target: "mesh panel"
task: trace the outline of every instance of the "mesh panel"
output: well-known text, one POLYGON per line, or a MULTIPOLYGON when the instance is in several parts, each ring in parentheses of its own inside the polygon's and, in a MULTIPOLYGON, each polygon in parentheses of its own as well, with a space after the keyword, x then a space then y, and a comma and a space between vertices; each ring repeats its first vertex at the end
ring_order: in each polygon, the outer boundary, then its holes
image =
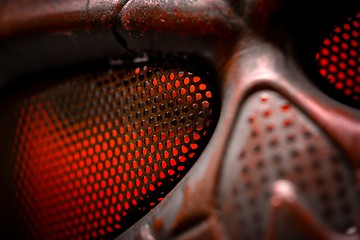
MULTIPOLYGON (((357 213, 357 197, 354 177, 347 163, 347 159, 310 120, 293 105, 274 92, 265 91, 253 95, 244 104, 227 153, 220 188, 221 205, 225 216, 224 220, 230 234, 235 239, 261 239, 264 235, 267 226, 272 184, 277 180, 284 179, 292 181, 296 187, 303 205, 309 209, 311 213, 333 230, 343 232, 356 225, 357 213)), ((284 226, 288 227, 284 222, 284 226)))
POLYGON ((186 172, 199 156, 203 149, 215 123, 214 102, 213 92, 203 77, 175 68, 164 69, 148 66, 141 66, 136 68, 112 70, 108 73, 77 76, 56 87, 29 97, 20 104, 12 157, 15 163, 13 177, 16 182, 16 200, 29 237, 40 239, 87 239, 111 237, 116 236, 158 204, 186 172))
POLYGON ((360 95, 360 50, 359 46, 360 34, 360 13, 354 17, 349 19, 342 25, 335 28, 328 38, 324 40, 320 49, 316 56, 320 73, 337 92, 341 96, 348 98, 355 103, 356 107, 359 107, 360 95))

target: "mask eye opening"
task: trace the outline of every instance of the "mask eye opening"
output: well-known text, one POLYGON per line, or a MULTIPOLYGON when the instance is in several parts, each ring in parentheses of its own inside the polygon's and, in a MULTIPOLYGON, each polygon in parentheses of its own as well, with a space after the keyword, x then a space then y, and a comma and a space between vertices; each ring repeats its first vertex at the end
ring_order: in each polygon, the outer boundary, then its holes
MULTIPOLYGON (((48 218, 48 213, 40 208, 54 204, 65 213, 64 218, 60 221, 54 218, 55 223, 64 222, 73 226, 73 232, 69 232, 61 225, 53 225, 62 236, 67 239, 73 235, 80 236, 83 228, 77 221, 86 215, 81 215, 82 211, 87 211, 97 217, 106 216, 102 222, 110 222, 107 226, 98 228, 100 222, 97 218, 89 228, 90 238, 105 237, 115 238, 157 205, 176 185, 202 154, 216 127, 220 111, 221 102, 219 98, 216 73, 206 61, 193 57, 162 57, 139 63, 128 62, 119 66, 108 66, 104 68, 82 69, 78 72, 64 74, 63 81, 55 74, 49 76, 48 72, 42 76, 48 83, 43 87, 40 80, 23 94, 21 89, 13 88, 13 92, 0 99, 0 105, 6 105, 6 99, 13 100, 6 109, 7 118, 0 118, 0 129, 4 134, 0 138, 0 142, 10 142, 4 147, 0 145, 0 157, 12 161, 0 161, 0 170, 8 172, 0 177, 9 182, 13 182, 11 186, 2 186, 11 192, 3 205, 17 205, 7 209, 6 216, 11 216, 10 222, 16 221, 21 223, 11 225, 7 231, 28 235, 29 228, 41 235, 53 230, 45 227, 33 220, 42 214, 48 218), (52 190, 75 189, 79 189, 70 206, 60 197, 53 197, 52 190), (50 189, 41 182, 41 176, 48 176, 48 169, 55 180, 72 182, 60 189, 54 187, 50 189), (76 222, 66 221, 67 211, 63 207, 70 208, 79 207, 74 213, 76 222), (57 155, 53 165, 49 164, 54 148, 57 155), (33 186, 42 192, 46 192, 39 197, 33 193, 33 186), (45 203, 34 206, 37 210, 33 211, 32 203, 36 200, 45 203), (66 171, 74 171, 73 174, 62 176, 57 173, 66 171), (96 198, 95 205, 86 205, 84 202, 96 198), (46 161, 45 168, 37 168, 39 161, 46 161), (27 229, 19 230, 15 229, 22 224, 27 229), (119 163, 124 163, 120 172, 119 163), (84 178, 84 174, 94 176, 84 178), (117 196, 110 195, 116 191, 117 196), (32 175, 36 171, 41 174, 32 175), (61 169, 55 171, 52 167, 61 169), (67 165, 68 161, 74 163, 67 165)), ((27 78, 37 78, 39 74, 27 78)))
POLYGON ((348 105, 358 108, 360 107, 360 68, 360 15, 357 11, 352 17, 344 17, 343 21, 336 25, 328 36, 324 38, 316 53, 316 60, 319 74, 321 75, 321 80, 324 82, 323 85, 327 84, 329 93, 337 100, 343 102, 348 105))

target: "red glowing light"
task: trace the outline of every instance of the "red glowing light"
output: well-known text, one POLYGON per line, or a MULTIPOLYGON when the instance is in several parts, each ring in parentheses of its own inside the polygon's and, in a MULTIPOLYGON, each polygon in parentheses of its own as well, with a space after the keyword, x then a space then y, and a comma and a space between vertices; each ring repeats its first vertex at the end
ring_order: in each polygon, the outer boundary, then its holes
MULTIPOLYGON (((210 126, 211 92, 205 90, 209 88, 200 77, 192 77, 182 72, 178 74, 171 72, 168 76, 154 77, 141 86, 135 81, 128 85, 116 86, 117 82, 109 83, 106 87, 97 89, 93 83, 94 95, 90 95, 89 106, 100 104, 97 111, 103 111, 115 102, 119 103, 108 115, 118 110, 131 112, 114 118, 101 118, 105 115, 96 115, 86 118, 77 118, 84 107, 82 102, 70 100, 74 94, 66 88, 55 97, 69 103, 57 105, 52 92, 34 97, 23 105, 19 120, 16 147, 16 167, 15 176, 18 186, 18 195, 21 202, 21 213, 35 238, 56 239, 80 239, 101 238, 114 232, 118 233, 124 230, 124 225, 131 214, 142 209, 143 215, 164 198, 157 190, 165 183, 175 182, 178 177, 183 176, 184 165, 190 166, 199 144, 206 134, 206 129, 210 126), (101 99, 94 97, 104 89, 110 89, 101 99), (113 95, 118 98, 106 102, 105 98, 113 95), (129 120, 141 110, 140 117, 129 120), (160 101, 155 99, 163 98, 167 94, 168 100, 160 101), (169 89, 175 89, 175 94, 169 95, 169 89), (131 102, 130 97, 134 98, 138 95, 138 100, 131 102), (78 104, 79 108, 72 112, 73 106, 78 104), (197 93, 201 93, 201 97, 195 98, 197 93), (194 117, 194 121, 189 120, 190 115, 194 117), (143 107, 150 101, 147 108, 143 107), (178 101, 176 106, 172 101, 178 101), (135 109, 134 105, 141 106, 135 109)), ((147 68, 135 68, 132 74, 136 77, 147 74, 147 68)), ((124 85, 124 78, 117 80, 124 85)), ((93 110, 87 109, 90 114, 93 110)), ((88 92, 82 94, 86 97, 88 92)))
POLYGON ((345 96, 351 97, 352 101, 358 101, 360 96, 358 91, 356 91, 360 86, 360 67, 359 69, 360 61, 359 35, 360 29, 359 24, 360 14, 357 14, 356 16, 347 20, 342 26, 336 27, 329 37, 324 40, 322 45, 316 56, 319 68, 319 72, 337 91, 342 93, 345 96))

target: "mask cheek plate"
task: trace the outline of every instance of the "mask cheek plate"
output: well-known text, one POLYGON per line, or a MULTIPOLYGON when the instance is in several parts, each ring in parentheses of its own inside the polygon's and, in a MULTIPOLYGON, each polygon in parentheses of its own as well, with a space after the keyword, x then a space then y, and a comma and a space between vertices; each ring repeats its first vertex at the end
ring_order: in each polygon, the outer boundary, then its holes
POLYGON ((275 231, 279 234, 274 239, 285 239, 293 237, 297 231, 296 227, 301 225, 302 216, 291 216, 291 212, 288 208, 284 216, 278 212, 273 216, 280 217, 280 229, 274 229, 270 226, 276 226, 275 219, 270 219, 273 196, 273 186, 286 186, 277 190, 286 198, 298 201, 300 205, 314 216, 317 221, 333 231, 344 233, 349 229, 357 225, 357 197, 355 179, 346 157, 310 119, 306 116, 295 106, 273 91, 261 91, 249 97, 240 111, 237 123, 233 132, 224 162, 223 170, 221 174, 219 197, 222 208, 224 225, 232 238, 251 239, 262 239, 271 231, 275 231), (281 184, 284 180, 294 186, 295 195, 290 191, 287 184, 281 184))

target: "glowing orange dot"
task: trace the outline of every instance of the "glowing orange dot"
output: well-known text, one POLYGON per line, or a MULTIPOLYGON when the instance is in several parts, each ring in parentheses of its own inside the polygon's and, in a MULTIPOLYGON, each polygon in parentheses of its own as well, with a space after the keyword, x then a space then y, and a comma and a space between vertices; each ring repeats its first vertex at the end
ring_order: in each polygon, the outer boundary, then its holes
POLYGON ((199 140, 201 136, 197 133, 193 133, 193 139, 195 140, 199 140))
POLYGON ((153 86, 157 86, 158 82, 156 78, 154 78, 153 81, 153 86))
POLYGON ((174 84, 175 87, 178 88, 179 88, 181 84, 180 81, 176 80, 174 84))
POLYGON ((166 80, 166 78, 163 74, 161 77, 161 81, 163 84, 166 80))
POLYGON ((189 77, 185 77, 187 78, 183 78, 185 79, 183 80, 185 85, 187 85, 191 82, 190 81, 189 77))
POLYGON ((187 153, 188 152, 188 148, 186 146, 182 146, 181 149, 182 153, 187 153))
POLYGON ((177 162, 176 163, 175 159, 171 159, 170 162, 171 167, 172 166, 176 166, 177 162))
POLYGON ((200 77, 196 76, 193 78, 194 83, 195 82, 198 82, 202 79, 200 77))

